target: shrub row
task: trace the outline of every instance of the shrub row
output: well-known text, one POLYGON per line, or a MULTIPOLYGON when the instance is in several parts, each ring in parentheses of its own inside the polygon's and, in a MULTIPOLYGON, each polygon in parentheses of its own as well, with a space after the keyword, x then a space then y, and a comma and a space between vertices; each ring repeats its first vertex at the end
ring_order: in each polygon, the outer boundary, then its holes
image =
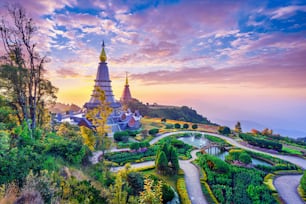
POLYGON ((275 142, 262 139, 253 138, 255 137, 248 134, 241 133, 240 132, 239 137, 246 141, 250 144, 256 146, 258 146, 264 148, 272 149, 277 151, 281 151, 282 149, 282 144, 275 142))
POLYGON ((184 204, 191 204, 191 202, 188 195, 186 188, 186 186, 184 178, 179 178, 177 181, 177 187, 178 193, 180 197, 181 203, 184 204))

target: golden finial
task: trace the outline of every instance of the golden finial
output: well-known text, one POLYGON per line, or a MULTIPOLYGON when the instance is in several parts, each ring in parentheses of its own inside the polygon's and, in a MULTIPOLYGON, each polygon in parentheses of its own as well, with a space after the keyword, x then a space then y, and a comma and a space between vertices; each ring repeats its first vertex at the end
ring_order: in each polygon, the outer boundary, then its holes
POLYGON ((128 72, 126 72, 126 85, 128 85, 128 72))
POLYGON ((102 49, 99 59, 100 57, 100 62, 106 62, 107 58, 104 47, 105 47, 104 43, 104 39, 102 45, 102 49))

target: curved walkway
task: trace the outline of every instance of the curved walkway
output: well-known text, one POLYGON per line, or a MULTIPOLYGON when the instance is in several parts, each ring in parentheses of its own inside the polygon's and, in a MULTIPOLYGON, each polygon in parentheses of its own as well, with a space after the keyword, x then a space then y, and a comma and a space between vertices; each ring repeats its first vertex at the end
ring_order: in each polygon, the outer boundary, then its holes
POLYGON ((286 203, 291 204, 304 204, 297 191, 297 188, 301 179, 302 175, 284 175, 278 177, 274 180, 274 184, 279 194, 286 203))
MULTIPOLYGON (((190 162, 195 159, 195 155, 198 150, 195 150, 191 152, 192 154, 192 159, 188 160, 179 160, 180 166, 185 172, 185 179, 188 193, 189 197, 193 204, 201 203, 206 204, 207 202, 202 192, 199 173, 197 168, 190 162)), ((247 147, 239 143, 235 140, 231 138, 221 135, 212 133, 196 131, 176 131, 178 132, 173 132, 162 134, 156 137, 150 141, 150 145, 152 145, 164 138, 175 134, 186 133, 200 133, 209 134, 225 140, 232 145, 240 148, 259 153, 262 153, 288 161, 306 170, 306 160, 298 157, 284 155, 280 155, 264 152, 247 147)), ((283 176, 279 176, 275 181, 275 186, 281 197, 288 203, 303 203, 297 192, 297 186, 302 175, 285 175, 283 176), (295 178, 291 181, 290 179, 295 178)), ((132 167, 142 167, 152 165, 154 164, 154 161, 145 162, 136 164, 132 164, 132 167)), ((98 158, 102 153, 94 154, 94 158, 92 163, 98 162, 98 158)), ((111 152, 125 151, 129 149, 112 149, 111 152)), ((117 171, 124 167, 116 167, 111 170, 113 171, 117 171)))

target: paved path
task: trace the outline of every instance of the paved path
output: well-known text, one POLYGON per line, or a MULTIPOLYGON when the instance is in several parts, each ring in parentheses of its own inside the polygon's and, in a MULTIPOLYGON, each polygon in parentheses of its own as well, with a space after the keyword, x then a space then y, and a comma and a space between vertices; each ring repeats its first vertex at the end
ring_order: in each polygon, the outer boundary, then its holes
POLYGON ((191 152, 192 158, 188 160, 179 160, 180 168, 184 171, 185 175, 184 176, 187 189, 188 195, 193 204, 208 204, 208 203, 203 194, 200 181, 200 175, 198 170, 196 166, 190 162, 196 159, 196 153, 200 151, 198 150, 194 150, 191 152))
POLYGON ((274 181, 274 184, 279 194, 282 198, 287 204, 304 204, 297 191, 297 188, 301 179, 302 175, 283 175, 285 176, 281 176, 277 177, 274 181))

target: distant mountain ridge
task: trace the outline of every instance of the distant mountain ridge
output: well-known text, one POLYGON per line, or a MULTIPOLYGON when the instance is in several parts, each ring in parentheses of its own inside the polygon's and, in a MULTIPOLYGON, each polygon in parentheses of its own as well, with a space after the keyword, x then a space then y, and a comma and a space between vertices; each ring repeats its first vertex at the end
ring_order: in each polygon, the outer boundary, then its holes
POLYGON ((163 118, 183 121, 195 123, 208 124, 216 125, 206 118, 201 115, 197 113, 197 111, 192 109, 192 108, 185 106, 172 106, 153 104, 152 105, 148 104, 144 104, 136 99, 134 99, 131 101, 124 105, 132 110, 132 111, 139 110, 140 114, 144 116, 163 118))
POLYGON ((49 111, 53 113, 63 113, 71 111, 76 112, 80 111, 81 109, 80 107, 75 104, 71 103, 73 104, 66 104, 58 102, 53 105, 49 107, 48 108, 49 111))
MULTIPOLYGON (((252 129, 256 129, 260 131, 264 129, 265 128, 270 128, 272 129, 274 133, 279 134, 282 136, 287 136, 293 138, 299 138, 306 137, 306 132, 297 130, 287 129, 278 127, 272 128, 274 127, 267 127, 267 125, 264 125, 260 123, 248 120, 240 120, 241 126, 243 131, 246 132, 250 131, 252 129)), ((224 120, 220 119, 216 119, 216 122, 220 124, 225 125, 231 128, 235 128, 234 127, 237 122, 238 121, 224 120)))

